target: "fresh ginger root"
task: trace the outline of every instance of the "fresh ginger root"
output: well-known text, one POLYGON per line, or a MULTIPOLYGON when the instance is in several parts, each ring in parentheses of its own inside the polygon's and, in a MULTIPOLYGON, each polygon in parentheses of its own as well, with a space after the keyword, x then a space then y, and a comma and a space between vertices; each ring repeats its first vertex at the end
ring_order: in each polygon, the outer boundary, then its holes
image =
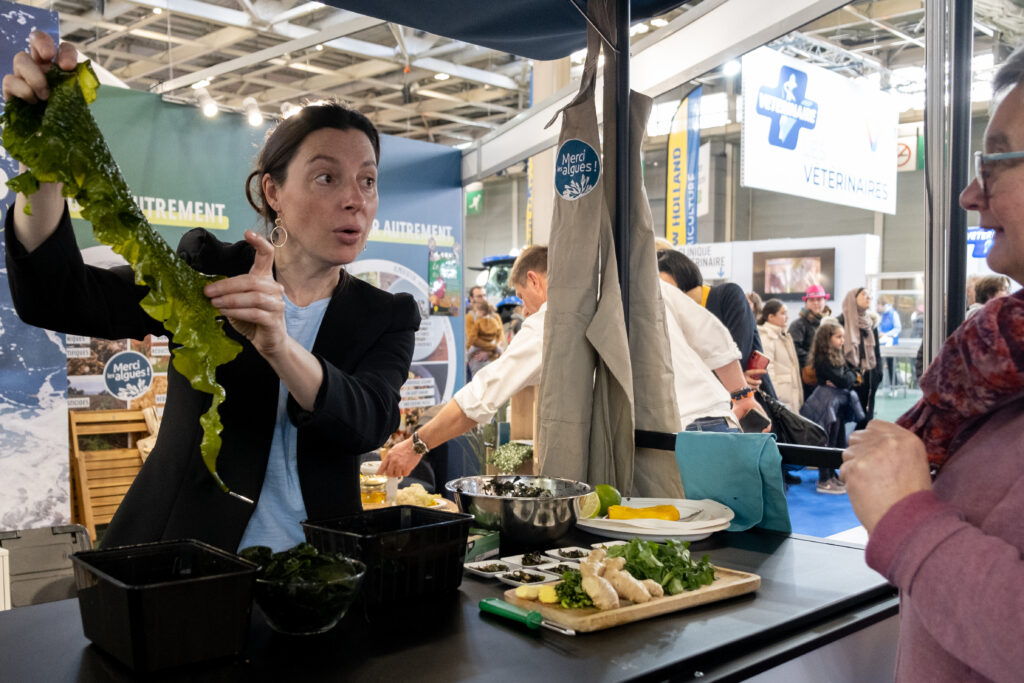
POLYGON ((582 579, 581 586, 594 603, 597 608, 603 610, 616 608, 620 605, 618 595, 614 587, 604 578, 600 576, 587 576, 582 579))
POLYGON ((585 578, 588 576, 601 576, 604 571, 603 561, 606 555, 606 550, 602 548, 598 548, 591 551, 588 556, 581 561, 580 566, 581 575, 585 578))
POLYGON ((598 609, 610 609, 619 607, 618 595, 613 585, 601 576, 605 569, 602 563, 606 553, 604 549, 594 549, 581 563, 580 569, 582 577, 581 587, 593 601, 598 609))
POLYGON ((651 595, 642 583, 623 569, 625 562, 625 558, 620 557, 605 560, 604 564, 605 568, 603 577, 609 581, 620 597, 627 599, 635 603, 643 603, 651 600, 651 595))
POLYGON ((652 598, 664 597, 664 590, 660 583, 652 579, 645 579, 640 582, 647 590, 651 597, 652 598))

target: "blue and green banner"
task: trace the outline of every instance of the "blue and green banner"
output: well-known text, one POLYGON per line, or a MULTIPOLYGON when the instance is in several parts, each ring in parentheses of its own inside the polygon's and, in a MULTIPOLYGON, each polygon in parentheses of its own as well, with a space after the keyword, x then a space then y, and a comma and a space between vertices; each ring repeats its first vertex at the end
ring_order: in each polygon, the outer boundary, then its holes
MULTIPOLYGON (((0 480, 3 492, 0 496, 0 529, 11 530, 63 525, 70 522, 67 411, 65 396, 67 390, 65 335, 43 330, 23 323, 14 310, 6 270, 0 265, 0 480)), ((0 0, 0 75, 9 74, 14 55, 26 49, 30 31, 39 30, 58 38, 58 12, 0 0)), ((8 179, 19 174, 18 163, 0 149, 0 212, 5 212, 15 198, 5 185, 8 179)), ((0 263, 4 262, 4 238, 0 233, 0 263)))

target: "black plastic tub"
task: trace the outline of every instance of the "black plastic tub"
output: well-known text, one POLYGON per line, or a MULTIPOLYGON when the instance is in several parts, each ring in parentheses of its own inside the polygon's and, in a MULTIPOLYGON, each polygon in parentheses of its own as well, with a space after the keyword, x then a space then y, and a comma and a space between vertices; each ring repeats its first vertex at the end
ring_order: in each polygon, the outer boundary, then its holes
POLYGON ((77 552, 72 557, 84 634, 97 646, 137 672, 146 672, 240 654, 245 648, 249 632, 253 583, 257 569, 254 564, 209 545, 193 540, 181 540, 77 552))
POLYGON ((379 604, 455 591, 461 583, 465 553, 472 515, 439 511, 413 506, 396 506, 365 511, 327 520, 309 521, 302 523, 308 541, 322 552, 339 552, 362 561, 367 567, 361 598, 364 604, 379 604))

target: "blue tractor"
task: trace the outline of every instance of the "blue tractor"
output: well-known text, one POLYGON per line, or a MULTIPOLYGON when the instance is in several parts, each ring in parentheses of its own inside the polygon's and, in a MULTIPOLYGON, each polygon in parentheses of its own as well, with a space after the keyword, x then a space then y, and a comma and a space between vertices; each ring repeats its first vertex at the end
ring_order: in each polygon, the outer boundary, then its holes
POLYGON ((522 300, 515 295, 515 291, 510 281, 510 273, 516 258, 515 254, 487 256, 482 259, 482 267, 474 270, 480 270, 482 274, 476 278, 476 285, 484 287, 486 299, 498 310, 503 322, 509 322, 516 307, 522 305, 522 300))

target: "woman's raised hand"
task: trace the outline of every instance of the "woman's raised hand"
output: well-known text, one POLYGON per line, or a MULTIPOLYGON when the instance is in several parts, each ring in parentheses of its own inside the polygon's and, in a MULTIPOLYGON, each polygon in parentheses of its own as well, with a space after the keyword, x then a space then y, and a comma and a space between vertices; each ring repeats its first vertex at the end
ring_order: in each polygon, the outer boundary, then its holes
POLYGON ((245 240, 256 249, 255 259, 249 273, 217 281, 206 286, 205 291, 211 302, 228 320, 233 327, 246 337, 263 356, 269 359, 284 349, 288 338, 284 315, 283 287, 273 278, 274 248, 264 237, 251 230, 245 232, 245 240))
POLYGON ((873 419, 864 430, 856 431, 850 436, 848 448, 843 453, 843 463, 840 473, 856 515, 870 534, 878 522, 893 505, 906 496, 918 491, 932 489, 927 455, 923 442, 913 433, 893 423, 873 419))
POLYGON ((18 97, 30 103, 48 99, 49 95, 45 74, 52 63, 56 63, 60 68, 69 71, 76 67, 78 53, 74 46, 66 42, 57 47, 49 35, 40 31, 34 31, 30 34, 28 52, 18 52, 13 59, 12 73, 5 75, 2 82, 2 93, 5 101, 13 97, 18 97))
MULTIPOLYGON (((12 73, 5 75, 2 82, 2 94, 5 102, 14 96, 32 104, 50 98, 45 75, 51 64, 55 63, 63 70, 73 70, 77 62, 77 50, 69 43, 62 43, 59 47, 55 46, 52 38, 44 32, 34 31, 30 34, 28 51, 16 53, 13 60, 12 73)), ((31 215, 24 213, 29 200, 19 193, 16 197, 13 218, 15 235, 25 250, 31 253, 57 229, 65 204, 59 183, 42 183, 39 189, 31 198, 31 215)))

